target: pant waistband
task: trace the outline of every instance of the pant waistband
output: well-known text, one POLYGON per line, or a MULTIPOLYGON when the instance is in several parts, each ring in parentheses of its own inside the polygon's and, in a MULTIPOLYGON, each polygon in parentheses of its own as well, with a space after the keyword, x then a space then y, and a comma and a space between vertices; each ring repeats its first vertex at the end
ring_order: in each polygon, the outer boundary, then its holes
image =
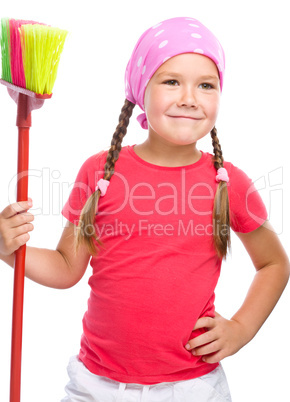
MULTIPOLYGON (((123 383, 120 383, 119 386, 117 401, 115 402, 122 402, 124 393, 126 388, 127 384, 123 383)), ((142 388, 141 401, 139 402, 147 402, 148 400, 148 395, 150 386, 148 385, 143 385, 142 388)))

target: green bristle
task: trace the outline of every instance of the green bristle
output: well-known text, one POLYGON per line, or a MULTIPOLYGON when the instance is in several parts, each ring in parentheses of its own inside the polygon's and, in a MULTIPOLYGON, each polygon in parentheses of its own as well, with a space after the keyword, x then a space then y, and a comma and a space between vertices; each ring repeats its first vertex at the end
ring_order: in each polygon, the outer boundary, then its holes
POLYGON ((39 94, 51 94, 56 77, 58 65, 68 31, 44 25, 34 24, 21 25, 22 54, 23 54, 26 88, 39 94))
POLYGON ((9 52, 10 44, 10 36, 9 23, 9 19, 7 18, 3 18, 2 17, 1 22, 0 40, 1 46, 2 68, 2 79, 10 83, 12 83, 11 71, 10 58, 10 50, 9 52))

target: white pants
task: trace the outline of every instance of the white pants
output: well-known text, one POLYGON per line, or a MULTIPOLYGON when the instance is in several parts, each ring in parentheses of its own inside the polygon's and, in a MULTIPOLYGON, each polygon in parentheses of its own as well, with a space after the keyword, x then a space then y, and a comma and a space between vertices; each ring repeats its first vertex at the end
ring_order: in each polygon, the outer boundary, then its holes
POLYGON ((131 384, 120 383, 105 377, 92 374, 75 355, 70 360, 68 367, 68 372, 70 380, 66 387, 67 396, 63 398, 61 402, 75 402, 79 401, 84 402, 231 402, 231 397, 225 374, 221 365, 211 372, 198 378, 183 381, 162 383, 150 385, 146 385, 130 383, 131 384))

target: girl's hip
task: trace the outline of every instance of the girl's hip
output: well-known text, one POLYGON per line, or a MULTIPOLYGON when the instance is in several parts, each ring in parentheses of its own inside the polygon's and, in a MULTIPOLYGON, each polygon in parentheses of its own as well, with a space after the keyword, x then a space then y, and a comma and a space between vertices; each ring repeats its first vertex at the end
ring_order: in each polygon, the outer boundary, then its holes
POLYGON ((78 401, 89 402, 170 402, 231 402, 231 397, 226 377, 223 369, 221 365, 208 374, 190 380, 162 383, 150 385, 135 384, 131 383, 127 384, 118 382, 108 378, 96 375, 90 372, 78 358, 79 357, 75 356, 70 359, 68 367, 68 373, 70 380, 65 389, 68 396, 63 398, 61 402, 74 402, 78 401))

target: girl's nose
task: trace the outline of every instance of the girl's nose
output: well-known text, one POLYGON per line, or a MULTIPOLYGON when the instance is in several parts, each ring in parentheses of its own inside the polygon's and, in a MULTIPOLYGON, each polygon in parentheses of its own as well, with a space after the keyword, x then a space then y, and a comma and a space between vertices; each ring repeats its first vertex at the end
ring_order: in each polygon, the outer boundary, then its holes
POLYGON ((191 87, 186 87, 188 88, 183 88, 182 93, 181 91, 179 102, 179 106, 193 107, 197 107, 198 106, 198 102, 196 94, 193 88, 191 87))

